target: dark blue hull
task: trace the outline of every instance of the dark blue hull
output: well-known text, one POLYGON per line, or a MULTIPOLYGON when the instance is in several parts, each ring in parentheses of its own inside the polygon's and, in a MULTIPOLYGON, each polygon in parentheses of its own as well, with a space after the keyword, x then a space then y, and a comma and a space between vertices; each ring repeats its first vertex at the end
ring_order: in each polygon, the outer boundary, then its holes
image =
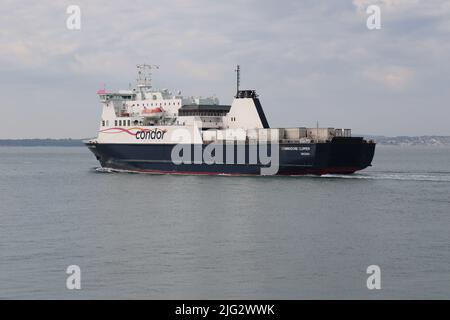
MULTIPOLYGON (((172 160, 172 151, 175 145, 169 144, 109 144, 87 143, 88 148, 95 154, 102 167, 114 169, 139 172, 181 174, 192 174, 261 175, 261 168, 269 168, 271 164, 258 158, 256 162, 252 155, 259 152, 256 146, 251 144, 233 145, 228 149, 224 148, 221 160, 209 165, 204 159, 195 159, 190 163, 175 164, 172 160)), ((319 175, 332 173, 339 174, 348 174, 365 168, 371 165, 375 149, 375 143, 368 143, 361 138, 335 138, 332 142, 300 144, 286 144, 272 145, 279 148, 279 163, 277 175, 295 175, 314 174, 319 175)), ((272 156, 271 145, 269 145, 266 154, 272 156)), ((184 147, 192 149, 192 156, 195 152, 194 145, 184 147)), ((199 146, 202 153, 207 145, 199 146)))

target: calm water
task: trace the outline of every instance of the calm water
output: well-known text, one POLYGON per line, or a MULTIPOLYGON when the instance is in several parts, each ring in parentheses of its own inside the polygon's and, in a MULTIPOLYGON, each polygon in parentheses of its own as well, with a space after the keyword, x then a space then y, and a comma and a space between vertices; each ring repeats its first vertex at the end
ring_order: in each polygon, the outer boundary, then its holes
POLYGON ((86 148, 26 148, 4 147, 0 149, 0 298, 192 298, 225 299, 370 298, 450 298, 450 149, 425 147, 378 147, 373 168, 352 176, 262 178, 153 175, 99 172, 94 158, 86 148), (366 287, 366 267, 372 264, 380 265, 382 274, 382 291, 369 291, 366 287), (70 291, 65 288, 67 265, 80 265, 82 273, 82 290, 70 291))

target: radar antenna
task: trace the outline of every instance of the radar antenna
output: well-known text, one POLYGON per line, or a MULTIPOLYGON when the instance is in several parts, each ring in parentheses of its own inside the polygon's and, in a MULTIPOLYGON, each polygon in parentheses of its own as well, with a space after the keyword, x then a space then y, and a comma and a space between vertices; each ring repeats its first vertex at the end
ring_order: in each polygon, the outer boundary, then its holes
POLYGON ((159 65, 143 64, 138 64, 137 67, 138 71, 138 75, 136 80, 137 82, 137 86, 140 88, 152 88, 151 84, 152 78, 151 79, 152 73, 152 69, 159 69, 159 65))

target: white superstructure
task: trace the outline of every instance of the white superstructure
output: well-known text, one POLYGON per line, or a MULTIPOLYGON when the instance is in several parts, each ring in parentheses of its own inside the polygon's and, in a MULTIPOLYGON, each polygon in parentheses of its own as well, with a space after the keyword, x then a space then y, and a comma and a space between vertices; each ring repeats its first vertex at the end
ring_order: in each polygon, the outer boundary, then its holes
POLYGON ((344 135, 349 136, 351 132, 330 128, 314 128, 270 129, 256 93, 252 90, 239 90, 239 67, 238 70, 238 86, 236 95, 231 105, 221 105, 217 97, 185 97, 179 92, 175 94, 166 89, 159 90, 152 87, 151 80, 151 70, 159 67, 145 64, 138 66, 137 86, 133 89, 110 92, 104 89, 97 91, 103 108, 98 138, 90 141, 97 143, 131 143, 152 144, 179 143, 180 139, 188 143, 200 144, 220 140, 231 140, 245 142, 253 141, 261 137, 270 140, 297 140, 301 139, 303 143, 315 140, 327 140, 337 135, 344 135))

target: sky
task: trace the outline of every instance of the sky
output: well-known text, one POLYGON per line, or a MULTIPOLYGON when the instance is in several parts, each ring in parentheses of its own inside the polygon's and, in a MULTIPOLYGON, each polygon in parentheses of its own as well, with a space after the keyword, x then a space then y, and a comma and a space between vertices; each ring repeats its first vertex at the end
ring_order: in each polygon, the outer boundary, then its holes
POLYGON ((78 1, 22 1, 2 0, 0 11, 0 74, 1 112, 0 139, 17 138, 85 138, 95 136, 100 122, 101 108, 96 91, 104 86, 109 90, 127 89, 136 79, 136 64, 147 63, 160 65, 153 75, 153 86, 189 95, 216 95, 223 104, 231 104, 235 90, 235 65, 241 65, 241 89, 256 89, 271 127, 315 127, 318 120, 320 127, 352 128, 353 132, 375 135, 450 135, 450 0, 250 0, 78 1), (65 24, 69 16, 66 11, 68 5, 79 5, 81 12, 81 30, 69 30, 65 24), (381 10, 381 30, 368 30, 366 7, 377 4, 381 10))

